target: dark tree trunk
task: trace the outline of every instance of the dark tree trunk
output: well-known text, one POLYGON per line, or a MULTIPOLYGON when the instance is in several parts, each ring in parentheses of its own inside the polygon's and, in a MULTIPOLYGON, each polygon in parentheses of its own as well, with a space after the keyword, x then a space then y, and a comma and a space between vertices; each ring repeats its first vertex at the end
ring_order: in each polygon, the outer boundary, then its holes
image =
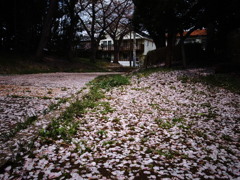
POLYGON ((120 57, 119 56, 120 52, 120 48, 124 37, 125 35, 126 34, 122 34, 119 39, 120 40, 116 40, 113 36, 112 38, 114 42, 114 58, 113 63, 119 63, 120 57))
POLYGON ((179 45, 181 49, 181 53, 183 66, 185 69, 187 65, 186 53, 185 52, 184 42, 186 38, 184 39, 183 35, 183 31, 180 35, 180 38, 179 45))
POLYGON ((90 61, 92 62, 96 62, 97 47, 98 47, 97 43, 94 36, 95 34, 95 30, 96 16, 95 3, 97 2, 93 1, 92 4, 92 16, 91 31, 91 54, 90 61))
POLYGON ((157 34, 155 33, 151 33, 150 31, 150 35, 153 40, 155 44, 157 49, 162 47, 166 47, 166 39, 165 32, 160 32, 157 34))
POLYGON ((183 67, 186 68, 187 66, 187 62, 185 50, 184 43, 181 43, 180 47, 181 45, 181 53, 182 57, 183 67))
POLYGON ((47 15, 44 26, 43 27, 41 38, 37 49, 36 56, 36 57, 38 60, 42 58, 43 56, 43 50, 46 46, 48 42, 50 35, 52 24, 53 17, 56 10, 58 6, 58 0, 50 0, 50 3, 47 15))
POLYGON ((114 40, 114 58, 113 63, 120 63, 118 62, 119 60, 119 54, 120 46, 118 41, 116 40, 114 40))
POLYGON ((75 35, 75 28, 78 22, 78 19, 74 12, 75 6, 78 0, 71 0, 73 1, 69 2, 68 6, 70 18, 70 26, 68 28, 67 35, 68 39, 67 46, 68 59, 71 60, 73 57, 73 43, 75 35))
POLYGON ((208 57, 213 57, 214 55, 214 25, 211 23, 209 23, 207 27, 207 39, 206 50, 208 57))
POLYGON ((175 33, 170 32, 171 33, 168 33, 167 41, 168 39, 167 46, 167 51, 166 60, 166 64, 165 62, 166 67, 171 67, 172 65, 173 58, 174 56, 174 52, 173 50, 175 42, 175 33))
POLYGON ((96 58, 98 47, 98 43, 94 40, 96 39, 92 39, 91 42, 91 54, 90 61, 94 63, 96 62, 96 58))
POLYGON ((197 29, 197 26, 195 26, 195 27, 188 31, 184 37, 184 32, 183 30, 180 34, 180 40, 178 44, 179 45, 181 49, 181 53, 182 57, 183 67, 186 68, 187 66, 187 61, 185 49, 184 42, 191 34, 193 32, 197 29))

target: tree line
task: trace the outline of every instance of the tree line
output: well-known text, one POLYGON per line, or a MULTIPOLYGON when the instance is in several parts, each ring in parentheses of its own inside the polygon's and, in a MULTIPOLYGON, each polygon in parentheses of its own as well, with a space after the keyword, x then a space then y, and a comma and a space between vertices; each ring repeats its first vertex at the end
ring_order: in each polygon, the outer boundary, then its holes
MULTIPOLYGON (((7 52, 23 54, 31 54, 39 60, 45 55, 46 51, 50 51, 61 56, 64 56, 70 59, 74 56, 75 51, 79 45, 83 36, 86 35, 90 38, 91 50, 91 60, 95 61, 100 40, 105 38, 106 32, 111 36, 115 43, 114 43, 116 51, 118 50, 124 35, 130 31, 130 27, 133 10, 133 5, 131 0, 29 0, 21 1, 15 0, 11 1, 5 0, 1 0, 0 31, 0 52, 7 52)), ((115 58, 118 59, 118 52, 115 52, 115 58)))
POLYGON ((173 51, 173 47, 176 46, 176 40, 177 36, 180 36, 180 40, 178 45, 182 46, 185 40, 195 29, 207 28, 207 45, 206 50, 209 57, 216 55, 217 53, 224 57, 226 56, 227 36, 232 31, 240 28, 240 4, 238 0, 221 1, 215 0, 147 0, 149 1, 141 0, 133 0, 135 7, 133 20, 136 30, 142 31, 147 30, 158 48, 165 47, 167 42, 169 53, 167 60, 168 67, 171 65, 173 51), (182 33, 187 30, 189 33, 182 33))
POLYGON ((91 60, 95 61, 100 40, 104 38, 107 33, 114 40, 114 59, 116 63, 119 58, 119 50, 124 36, 132 30, 133 26, 135 31, 147 31, 150 36, 153 40, 158 48, 165 47, 167 41, 168 55, 167 62, 170 67, 173 56, 173 49, 176 45, 176 38, 180 37, 179 45, 183 47, 184 41, 195 29, 207 28, 207 52, 210 57, 219 52, 224 53, 227 43, 227 37, 230 32, 240 27, 240 3, 236 0, 223 1, 213 0, 133 0, 26 0, 22 1, 14 0, 1 0, 0 9, 0 52, 7 52, 23 54, 33 54, 37 59, 41 59, 45 54, 49 52, 72 59, 84 35, 89 36, 91 47, 91 60), (187 29, 188 33, 184 33, 187 29))

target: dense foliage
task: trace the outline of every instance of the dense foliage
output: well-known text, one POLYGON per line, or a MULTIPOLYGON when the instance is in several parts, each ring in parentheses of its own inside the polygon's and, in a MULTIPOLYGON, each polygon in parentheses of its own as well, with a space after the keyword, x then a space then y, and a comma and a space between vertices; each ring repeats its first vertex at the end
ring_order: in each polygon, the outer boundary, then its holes
POLYGON ((141 0, 134 0, 135 7, 134 22, 135 28, 138 30, 144 30, 148 31, 151 36, 158 47, 165 47, 165 40, 167 37, 168 45, 171 43, 175 44, 176 34, 181 34, 188 29, 189 33, 181 37, 180 43, 183 42, 190 33, 191 32, 196 29, 207 28, 208 33, 207 51, 210 55, 217 51, 223 52, 226 47, 226 42, 228 34, 232 31, 240 28, 240 24, 237 22, 240 22, 240 3, 236 0, 224 1, 210 0, 212 1, 202 0, 151 0, 147 1, 141 0), (159 41, 160 38, 163 41, 159 41))
POLYGON ((41 31, 43 26, 43 19, 46 13, 47 1, 38 0, 34 0, 16 1, 18 0, 11 1, 5 0, 1 0, 0 9, 0 51, 4 51, 27 52, 31 52, 35 50, 38 44, 39 39, 41 35, 41 31))
POLYGON ((65 0, 60 1, 54 0, 56 2, 56 6, 52 10, 50 4, 54 1, 40 0, 36 0, 16 1, 18 0, 11 1, 3 0, 1 1, 0 38, 0 52, 6 52, 31 54, 35 54, 36 50, 39 45, 42 34, 45 33, 47 36, 46 43, 48 44, 40 50, 42 50, 56 52, 60 54, 64 50, 70 50, 73 41, 78 39, 79 36, 76 33, 77 29, 80 33, 81 32, 77 26, 74 10, 75 5, 73 1, 65 0), (46 24, 48 18, 50 18, 49 25, 50 33, 48 34, 44 31, 46 24), (52 11, 51 17, 48 17, 48 15, 51 8, 52 11), (68 42, 70 38, 71 42, 68 42))
MULTIPOLYGON (((123 0, 119 1, 113 0, 100 0, 96 1, 80 0, 82 1, 74 0, 28 0, 21 2, 16 0, 12 1, 2 0, 1 3, 0 30, 0 53, 8 53, 31 54, 36 55, 37 59, 41 59, 45 55, 53 54, 67 57, 67 58, 72 59, 76 53, 76 49, 79 49, 81 40, 84 35, 88 37, 84 39, 90 41, 91 54, 94 62, 98 48, 100 40, 105 37, 104 36, 108 28, 114 24, 120 19, 118 15, 123 12, 123 7, 130 6, 132 0, 123 0)), ((126 20, 127 14, 123 13, 126 20)))

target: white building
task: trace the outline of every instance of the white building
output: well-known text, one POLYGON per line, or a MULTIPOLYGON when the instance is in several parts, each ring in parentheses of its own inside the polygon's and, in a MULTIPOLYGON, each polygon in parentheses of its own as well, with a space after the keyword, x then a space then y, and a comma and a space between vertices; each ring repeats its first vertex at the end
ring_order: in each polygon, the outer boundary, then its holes
MULTIPOLYGON (((157 49, 152 39, 147 36, 148 35, 143 35, 136 33, 136 57, 137 61, 142 61, 144 57, 149 51, 157 49)), ((123 38, 123 40, 120 49, 119 57, 120 63, 126 66, 128 66, 130 65, 130 61, 132 61, 133 47, 133 32, 132 32, 128 34, 123 38)), ((109 58, 107 59, 113 60, 114 56, 114 52, 113 41, 108 34, 107 36, 106 34, 106 39, 101 40, 100 43, 99 49, 102 50, 102 55, 103 53, 104 58, 109 58)))

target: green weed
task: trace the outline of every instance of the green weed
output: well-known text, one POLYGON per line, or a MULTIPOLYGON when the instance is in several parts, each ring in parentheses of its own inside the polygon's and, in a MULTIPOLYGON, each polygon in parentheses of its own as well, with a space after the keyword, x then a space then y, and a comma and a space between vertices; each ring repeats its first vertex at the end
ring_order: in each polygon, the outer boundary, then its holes
POLYGON ((222 134, 222 139, 223 139, 227 141, 232 141, 232 138, 228 135, 224 134, 223 136, 222 134))
POLYGON ((196 130, 195 132, 197 136, 202 137, 205 139, 207 139, 207 137, 206 133, 200 130, 196 130))
POLYGON ((126 85, 130 84, 129 78, 125 76, 119 75, 109 75, 111 76, 107 75, 109 76, 100 76, 98 77, 89 84, 96 86, 97 88, 106 89, 108 90, 114 87, 123 86, 121 85, 126 85))
POLYGON ((156 119, 155 121, 158 125, 159 127, 165 129, 169 129, 173 127, 173 123, 172 125, 170 122, 162 120, 163 119, 156 119))
POLYGON ((8 97, 15 98, 26 98, 24 96, 14 95, 8 95, 8 97))
POLYGON ((182 83, 186 83, 190 81, 190 78, 187 76, 181 76, 177 78, 179 79, 178 80, 182 82, 182 83))
POLYGON ((148 141, 150 139, 146 137, 145 137, 141 139, 141 143, 144 143, 148 141))
MULTIPOLYGON (((51 123, 46 130, 40 130, 40 135, 43 137, 55 139, 62 139, 66 141, 71 141, 71 139, 77 132, 77 130, 81 122, 79 121, 87 109, 92 109, 100 105, 104 107, 104 110, 100 113, 105 114, 115 111, 110 107, 110 104, 106 102, 100 102, 99 100, 105 97, 104 93, 103 93, 102 89, 110 88, 121 85, 127 84, 126 78, 120 75, 116 76, 106 76, 97 78, 89 83, 91 86, 88 93, 83 96, 81 100, 78 100, 73 103, 61 114, 59 118, 53 119, 51 123)), ((67 99, 61 99, 56 105, 52 105, 49 109, 56 109, 59 105, 59 104, 67 101, 67 99)), ((101 137, 106 136, 108 132, 101 130, 96 133, 101 137)))
POLYGON ((42 99, 47 100, 52 98, 45 96, 39 98, 42 99))
POLYGON ((70 99, 68 98, 61 98, 58 102, 54 104, 55 103, 50 104, 47 110, 45 110, 44 114, 45 114, 52 111, 57 109, 61 104, 65 103, 70 99))
POLYGON ((100 105, 103 106, 104 110, 100 111, 100 113, 104 115, 110 113, 114 112, 114 108, 113 110, 108 102, 101 102, 100 105))
POLYGON ((172 159, 176 156, 177 156, 181 155, 176 151, 170 150, 156 150, 155 152, 160 155, 163 156, 164 156, 168 159, 172 159))
POLYGON ((173 127, 178 124, 179 126, 177 127, 186 127, 182 124, 184 124, 185 120, 184 118, 180 118, 176 117, 177 118, 173 118, 172 121, 169 120, 155 119, 155 121, 158 125, 159 127, 165 129, 169 129, 173 127))
POLYGON ((103 146, 108 146, 106 145, 110 146, 115 144, 117 142, 113 140, 108 140, 110 141, 105 141, 103 142, 103 146))
POLYGON ((185 121, 185 119, 183 118, 173 118, 172 121, 174 124, 179 123, 181 123, 185 121))
POLYGON ((144 77, 146 77, 152 74, 152 73, 159 72, 169 72, 173 70, 174 69, 166 68, 162 68, 156 67, 158 68, 153 68, 143 69, 139 71, 138 72, 133 74, 134 75, 138 76, 139 78, 144 77))
POLYGON ((135 138, 131 137, 127 140, 129 140, 131 142, 135 141, 135 138))
POLYGON ((154 150, 150 148, 148 148, 145 152, 145 153, 149 154, 147 153, 152 153, 154 150))
POLYGON ((150 106, 154 109, 159 109, 159 104, 147 104, 150 106))
POLYGON ((117 124, 120 123, 120 119, 118 118, 114 118, 112 121, 117 124))
POLYGON ((107 135, 107 131, 103 130, 99 130, 97 133, 98 136, 102 138, 102 137, 106 137, 107 135))

